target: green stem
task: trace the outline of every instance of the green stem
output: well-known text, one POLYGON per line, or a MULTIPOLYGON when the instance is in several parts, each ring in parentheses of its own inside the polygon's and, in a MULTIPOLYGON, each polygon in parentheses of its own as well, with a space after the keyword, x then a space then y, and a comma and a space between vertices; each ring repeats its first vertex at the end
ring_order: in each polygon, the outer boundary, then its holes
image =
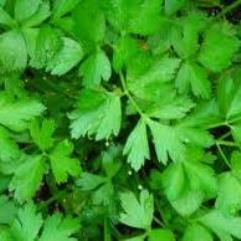
POLYGON ((45 208, 47 207, 54 202, 65 197, 66 196, 66 192, 64 191, 60 191, 58 192, 53 196, 47 200, 41 203, 40 202, 39 208, 40 210, 45 208))
POLYGON ((219 145, 223 145, 233 147, 239 147, 239 144, 236 143, 231 141, 218 140, 216 143, 219 145))
POLYGON ((231 166, 228 160, 221 147, 217 142, 216 144, 217 148, 222 158, 227 166, 231 169, 231 166))
POLYGON ((125 94, 128 98, 131 103, 135 109, 140 115, 144 120, 149 120, 149 117, 144 113, 136 102, 134 98, 132 96, 126 84, 124 76, 122 72, 118 75, 120 75, 120 79, 123 90, 125 94))
POLYGON ((216 14, 216 18, 219 18, 224 16, 236 8, 240 5, 241 5, 241 0, 238 0, 236 1, 230 5, 224 8, 223 9, 217 16, 216 14))
POLYGON ((218 122, 220 123, 216 123, 208 126, 208 129, 212 129, 217 128, 223 126, 228 126, 230 125, 226 122, 218 122))
POLYGON ((230 136, 231 134, 231 132, 228 132, 226 133, 219 138, 218 140, 222 140, 230 136))

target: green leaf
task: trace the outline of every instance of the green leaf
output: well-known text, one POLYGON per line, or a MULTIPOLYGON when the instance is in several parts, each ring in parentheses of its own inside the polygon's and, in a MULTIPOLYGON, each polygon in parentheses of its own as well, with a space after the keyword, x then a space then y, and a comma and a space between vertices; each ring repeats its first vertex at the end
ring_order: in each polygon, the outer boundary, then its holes
POLYGON ((167 58, 165 57, 158 61, 155 61, 153 65, 147 67, 147 71, 143 66, 142 62, 140 73, 136 74, 134 71, 134 74, 129 70, 127 78, 127 83, 128 87, 134 95, 140 98, 151 100, 159 95, 160 96, 167 94, 161 90, 164 86, 165 88, 164 83, 172 81, 174 78, 177 70, 180 65, 180 59, 174 58, 167 58), (156 87, 160 87, 160 89, 156 87))
POLYGON ((194 213, 199 209, 202 204, 204 197, 203 193, 200 191, 198 191, 186 190, 180 197, 173 201, 171 203, 176 212, 185 217, 191 216, 194 213))
POLYGON ((81 42, 82 43, 84 48, 87 52, 95 49, 95 47, 103 41, 105 33, 105 18, 100 6, 101 5, 99 1, 97 0, 83 0, 77 6, 74 10, 73 13, 73 17, 75 24, 74 30, 75 34, 81 42))
POLYGON ((54 2, 52 16, 54 20, 59 18, 65 15, 74 9, 79 2, 82 2, 79 0, 54 0, 54 2))
POLYGON ((10 232, 9 232, 7 228, 1 228, 0 233, 0 241, 14 241, 12 236, 10 232))
POLYGON ((83 82, 84 86, 88 87, 92 87, 100 85, 101 81, 102 80, 107 81, 110 79, 111 75, 111 65, 109 60, 105 53, 101 49, 88 57, 81 65, 79 71, 80 76, 83 76, 83 82))
POLYGON ((123 36, 119 39, 118 40, 116 44, 116 48, 114 49, 113 62, 113 68, 118 72, 128 63, 130 59, 134 58, 139 52, 140 51, 140 47, 138 46, 138 42, 133 38, 129 37, 131 36, 125 35, 127 36, 123 36))
POLYGON ((37 213, 36 206, 34 206, 31 202, 30 204, 26 204, 23 208, 19 209, 17 217, 14 221, 11 227, 11 232, 16 241, 35 241, 39 232, 43 222, 41 214, 37 213))
MULTIPOLYGON (((174 48, 178 55, 184 59, 192 59, 196 54, 200 47, 199 40, 200 34, 202 33, 206 26, 208 22, 204 15, 200 13, 196 12, 190 12, 189 15, 178 19, 178 25, 171 29, 171 42, 174 48), (189 47, 192 46, 191 48, 189 47)), ((177 2, 180 3, 184 1, 182 0, 177 2)))
POLYGON ((52 28, 49 26, 45 26, 40 29, 36 42, 34 55, 31 60, 30 65, 35 68, 39 68, 38 69, 46 67, 50 62, 51 64, 55 56, 60 50, 62 46, 62 40, 56 30, 52 28))
POLYGON ((241 171, 241 161, 240 163, 241 157, 241 153, 238 151, 234 151, 232 154, 231 158, 231 162, 232 172, 234 175, 235 176, 239 178, 241 171))
POLYGON ((11 28, 15 26, 15 22, 13 18, 1 7, 0 8, 0 25, 2 25, 7 26, 11 28))
POLYGON ((175 241, 175 239, 174 235, 170 230, 164 229, 155 229, 151 230, 151 231, 148 236, 148 241, 160 241, 158 240, 165 241, 175 241))
POLYGON ((46 221, 42 234, 39 240, 40 241, 57 241, 55 240, 62 241, 77 241, 77 239, 72 237, 72 235, 76 233, 79 229, 80 225, 78 220, 70 217, 63 218, 61 214, 54 214, 53 216, 49 217, 46 221))
POLYGON ((0 147, 1 145, 0 152, 0 160, 4 162, 9 162, 13 160, 16 160, 20 155, 20 151, 15 141, 10 137, 10 133, 5 129, 2 127, 0 127, 0 147))
POLYGON ((52 136, 55 130, 55 124, 54 120, 50 119, 44 119, 40 125, 40 121, 37 119, 36 119, 32 121, 30 125, 30 133, 32 138, 35 143, 40 149, 40 150, 45 151, 52 147, 53 143, 54 140, 53 140, 52 136))
POLYGON ((0 35, 0 53, 1 51, 0 60, 0 73, 6 73, 14 71, 23 71, 25 68, 27 64, 27 52, 25 42, 23 37, 21 33, 17 31, 13 30, 12 31, 6 32, 0 35))
POLYGON ((183 7, 183 6, 186 2, 186 0, 165 0, 165 11, 167 15, 171 15, 175 13, 181 8, 183 7))
POLYGON ((8 224, 12 223, 13 220, 15 216, 17 209, 16 205, 15 205, 14 201, 10 200, 5 196, 1 195, 0 198, 0 224, 8 224))
POLYGON ((181 122, 175 126, 170 126, 159 123, 155 121, 150 120, 148 123, 150 129, 154 140, 155 149, 157 154, 158 160, 164 164, 168 163, 167 162, 169 157, 174 161, 179 161, 185 158, 186 149, 189 143, 191 143, 200 147, 207 147, 212 145, 213 141, 211 136, 203 129, 199 126, 195 119, 186 119, 181 122), (203 137, 200 139, 201 135, 203 137), (165 142, 162 141, 165 140, 165 142))
POLYGON ((15 7, 15 19, 20 22, 21 22, 27 19, 33 15, 35 14, 39 7, 42 1, 43 0, 16 0, 15 7))
POLYGON ((210 198, 215 197, 218 188, 217 181, 215 174, 212 168, 197 161, 186 161, 185 163, 184 161, 185 168, 185 172, 188 180, 190 184, 190 188, 193 190, 198 191, 202 191, 205 195, 206 197, 210 198))
POLYGON ((5 96, 2 92, 0 95, 0 123, 10 129, 14 131, 22 131, 26 129, 27 129, 28 125, 29 122, 35 117, 39 116, 45 109, 45 108, 42 103, 34 99, 26 98, 21 100, 15 101, 14 101, 6 95, 5 96))
MULTIPOLYGON (((165 194, 177 212, 183 215, 189 215, 196 211, 200 206, 204 198, 211 198, 215 197, 218 188, 217 181, 214 174, 213 170, 206 165, 203 164, 198 161, 194 161, 190 160, 186 156, 187 160, 181 163, 176 163, 169 165, 163 174, 162 181, 164 189, 165 194)), ((189 155, 191 156, 191 152, 189 155)))
POLYGON ((216 210, 213 210, 208 213, 200 218, 199 219, 200 222, 218 236, 220 240, 226 241, 233 241, 232 237, 234 237, 238 239, 241 239, 241 218, 222 214, 222 213, 216 210))
POLYGON ((181 160, 183 156, 185 153, 185 147, 182 141, 179 139, 177 131, 173 127, 165 125, 162 124, 154 121, 151 121, 148 123, 153 137, 153 140, 158 160, 164 164, 167 164, 168 159, 169 155, 173 160, 181 160), (162 141, 165 140, 165 142, 162 141))
POLYGON ((141 2, 136 1, 135 10, 134 8, 132 14, 131 12, 130 27, 129 25, 130 32, 137 34, 146 35, 153 34, 157 32, 161 29, 162 20, 161 13, 162 4, 163 0, 153 0, 151 1, 145 0, 141 2))
POLYGON ((23 26, 26 27, 35 27, 39 25, 45 21, 51 14, 50 8, 50 4, 49 1, 43 1, 40 5, 37 11, 29 18, 23 22, 23 26))
POLYGON ((178 163, 180 162, 173 164, 171 164, 167 167, 163 173, 162 178, 162 183, 164 190, 165 194, 167 197, 169 201, 175 200, 180 197, 183 192, 184 192, 186 184, 186 178, 182 163, 178 163))
POLYGON ((38 155, 39 156, 31 156, 16 168, 14 175, 11 182, 9 186, 10 191, 15 191, 14 195, 17 200, 21 202, 30 200, 35 194, 39 187, 41 183, 44 174, 45 164, 42 156, 38 155))
POLYGON ((241 181, 237 178, 230 172, 227 172, 220 175, 219 180, 219 189, 217 198, 215 204, 216 208, 220 210, 226 214, 236 214, 241 208, 241 181))
POLYGON ((207 229, 202 226, 198 224, 194 223, 194 224, 189 225, 185 231, 184 235, 182 239, 182 241, 199 241, 201 237, 202 241, 213 241, 213 239, 211 235, 207 229))
POLYGON ((78 102, 77 102, 77 109, 68 115, 71 120, 71 134, 73 138, 79 138, 80 136, 91 135, 95 134, 96 140, 107 139, 112 135, 116 135, 119 133, 121 122, 121 105, 119 96, 113 94, 108 92, 103 92, 91 90, 85 90, 81 92, 78 102))
POLYGON ((81 171, 80 164, 78 160, 70 157, 73 151, 73 145, 68 140, 64 140, 57 145, 51 153, 50 156, 51 169, 52 169, 55 179, 57 183, 63 183, 67 181, 68 177, 69 176, 78 177, 81 171))
POLYGON ((144 101, 139 104, 143 104, 142 109, 146 111, 144 112, 149 116, 153 118, 157 118, 166 120, 175 119, 179 119, 185 117, 191 109, 195 106, 194 102, 192 102, 192 100, 187 97, 180 96, 175 93, 173 89, 170 89, 170 93, 168 90, 170 88, 165 88, 164 84, 162 90, 163 91, 167 90, 169 94, 167 96, 166 94, 161 97, 163 98, 158 98, 152 102, 153 101, 144 101))
POLYGON ((97 175, 95 175, 90 173, 84 172, 86 173, 81 174, 81 178, 78 180, 77 180, 76 184, 82 189, 80 190, 87 191, 93 190, 95 189, 99 186, 105 183, 106 179, 107 178, 97 175))
POLYGON ((240 41, 234 36, 234 32, 230 25, 224 22, 222 23, 217 23, 210 26, 207 30, 204 37, 204 42, 201 49, 199 56, 199 61, 207 68, 214 72, 219 72, 231 65, 234 55, 238 50, 240 45, 240 41), (225 48, 220 48, 220 46, 225 46, 225 48))
POLYGON ((145 163, 145 159, 149 159, 150 158, 148 142, 147 137, 146 125, 144 121, 144 120, 141 119, 137 124, 134 129, 130 134, 126 142, 123 152, 124 155, 128 155, 127 161, 131 166, 134 170, 138 171, 144 164, 145 163))
POLYGON ((125 0, 109 0, 108 2, 107 11, 108 19, 114 27, 116 29, 120 31, 125 31, 143 35, 147 35, 152 34, 158 31, 161 27, 162 22, 161 9, 162 0, 156 0, 150 1, 146 0, 142 1, 134 0, 129 1, 125 0))
POLYGON ((150 228, 152 221, 153 217, 154 205, 153 196, 146 191, 147 190, 142 190, 140 194, 140 198, 138 201, 135 196, 133 192, 126 193, 122 193, 120 197, 121 201, 121 204, 124 212, 120 214, 120 222, 121 222, 131 227, 143 229, 147 229, 150 228))
POLYGON ((48 63, 47 67, 47 71, 49 71, 54 75, 63 75, 70 71, 73 68, 79 63, 83 56, 83 52, 82 48, 79 43, 69 38, 63 38, 63 46, 50 62, 48 63))
POLYGON ((221 114, 225 119, 226 120, 231 123, 233 122, 233 119, 235 119, 240 116, 241 112, 240 110, 241 90, 241 83, 238 79, 238 81, 234 81, 233 78, 229 77, 230 76, 226 76, 222 78, 221 78, 219 82, 217 97, 218 102, 221 114))
POLYGON ((208 78, 208 73, 205 69, 198 65, 194 63, 189 62, 185 62, 180 69, 177 76, 176 81, 176 86, 178 89, 180 93, 188 93, 189 89, 191 88, 193 93, 195 96, 205 98, 205 99, 210 98, 211 92, 211 84, 208 78))
POLYGON ((139 235, 141 236, 137 236, 125 239, 124 241, 144 241, 145 237, 145 235, 139 235))

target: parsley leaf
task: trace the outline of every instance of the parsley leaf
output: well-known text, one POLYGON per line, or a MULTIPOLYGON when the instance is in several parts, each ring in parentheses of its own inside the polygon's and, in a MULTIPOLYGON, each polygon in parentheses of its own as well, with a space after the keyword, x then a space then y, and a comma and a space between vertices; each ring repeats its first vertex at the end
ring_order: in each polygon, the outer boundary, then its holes
POLYGON ((94 53, 87 58, 82 64, 79 71, 80 75, 84 77, 83 79, 83 83, 86 87, 90 87, 97 86, 101 83, 101 80, 107 81, 110 79, 111 75, 111 66, 110 62, 108 58, 104 52, 100 50, 99 50, 95 53, 94 53))
POLYGON ((30 200, 34 195, 39 187, 41 183, 43 175, 44 175, 45 167, 44 161, 42 156, 38 155, 36 156, 30 156, 22 163, 16 168, 15 172, 9 187, 11 191, 15 191, 14 195, 16 199, 22 202, 26 200, 30 200))
POLYGON ((78 160, 70 157, 68 157, 72 154, 73 150, 73 145, 68 140, 64 140, 57 145, 51 153, 50 156, 51 170, 52 168, 53 173, 57 183, 61 183, 66 182, 69 175, 75 177, 79 175, 81 170, 80 165, 78 160))
POLYGON ((204 42, 201 49, 199 56, 199 61, 206 67, 214 72, 219 72, 228 67, 229 67, 233 60, 233 56, 238 49, 240 45, 240 41, 234 36, 234 32, 232 31, 231 26, 226 23, 218 23, 212 25, 206 32, 204 38, 204 42), (220 48, 220 46, 225 46, 225 48, 220 48))
POLYGON ((138 170, 144 165, 145 159, 149 159, 150 158, 148 142, 147 137, 146 125, 144 121, 145 120, 140 120, 137 124, 136 126, 129 136, 125 145, 123 153, 126 155, 128 154, 128 158, 127 161, 129 162, 133 169, 138 170))
POLYGON ((120 197, 121 199, 121 204, 123 208, 124 212, 120 214, 120 221, 125 224, 132 227, 143 229, 148 229, 151 225, 152 222, 154 205, 153 200, 153 196, 150 194, 145 190, 143 190, 140 194, 140 198, 138 201, 135 196, 133 192, 126 193, 122 193, 120 197))
POLYGON ((56 239, 60 241, 77 241, 77 239, 72 237, 71 237, 74 233, 78 231, 80 227, 78 219, 74 219, 70 217, 63 218, 61 214, 53 214, 55 215, 49 217, 46 221, 45 225, 44 226, 43 232, 39 240, 40 241, 55 241, 56 239))
POLYGON ((69 114, 69 118, 71 119, 71 134, 73 138, 79 138, 80 136, 91 135, 96 134, 96 140, 106 139, 110 138, 111 134, 117 135, 120 129, 121 121, 121 107, 120 98, 112 93, 106 92, 97 91, 89 90, 85 90, 81 92, 78 102, 76 110, 69 114))
POLYGON ((36 207, 31 203, 24 206, 22 210, 21 208, 18 213, 17 217, 14 221, 11 227, 11 232, 16 241, 32 241, 36 240, 36 238, 41 227, 43 223, 43 220, 41 214, 37 213, 36 207))

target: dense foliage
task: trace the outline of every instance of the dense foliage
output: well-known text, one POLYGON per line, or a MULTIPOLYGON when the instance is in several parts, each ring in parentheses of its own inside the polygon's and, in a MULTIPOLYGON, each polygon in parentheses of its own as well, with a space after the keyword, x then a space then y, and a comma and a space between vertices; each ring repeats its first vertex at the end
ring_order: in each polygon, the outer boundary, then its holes
POLYGON ((241 28, 239 17, 241 1, 197 0, 0 0, 0 224, 0 241, 110 241, 114 240, 139 241, 224 241, 241 240, 241 54, 240 50, 241 28))

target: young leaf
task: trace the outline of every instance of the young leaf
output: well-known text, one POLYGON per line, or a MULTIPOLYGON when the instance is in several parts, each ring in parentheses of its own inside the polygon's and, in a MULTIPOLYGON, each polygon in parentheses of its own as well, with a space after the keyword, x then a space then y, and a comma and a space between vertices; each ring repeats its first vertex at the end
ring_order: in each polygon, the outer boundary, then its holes
POLYGON ((153 196, 146 191, 147 190, 142 190, 140 194, 140 197, 138 201, 135 196, 133 192, 126 193, 122 193, 120 197, 121 201, 121 204, 124 212, 120 214, 120 222, 121 222, 131 227, 143 229, 147 229, 150 228, 152 221, 153 217, 154 205, 153 196))
POLYGON ((10 129, 16 131, 22 131, 26 129, 27 129, 28 123, 29 122, 35 117, 39 116, 45 109, 45 108, 42 103, 36 100, 28 98, 23 99, 18 101, 14 101, 7 96, 2 93, 0 95, 0 123, 10 129))
POLYGON ((1 145, 0 152, 0 161, 7 162, 11 162, 9 161, 16 160, 20 155, 20 151, 16 143, 10 136, 10 134, 5 128, 1 127, 0 128, 0 147, 1 145))
POLYGON ((182 239, 182 241, 199 241, 201 236, 203 241, 213 241, 213 237, 212 236, 207 229, 202 226, 198 224, 194 223, 194 224, 189 225, 185 231, 184 235, 182 239))
POLYGON ((78 160, 70 157, 73 151, 73 145, 67 140, 63 141, 57 145, 50 155, 50 159, 51 167, 52 170, 57 183, 62 183, 67 181, 69 175, 70 176, 77 177, 80 173, 81 171, 80 164, 78 160))
POLYGON ((0 6, 0 25, 6 26, 9 27, 14 27, 16 23, 15 22, 13 18, 1 7, 1 4, 0 6))
POLYGON ((219 189, 217 198, 215 204, 216 208, 222 211, 223 213, 228 214, 236 214, 241 208, 241 181, 237 178, 230 172, 227 172, 222 174, 219 178, 219 189))
POLYGON ((15 7, 15 18, 18 22, 22 22, 27 19, 31 17, 31 16, 35 14, 39 7, 42 2, 42 0, 16 0, 15 7))
POLYGON ((49 119, 44 119, 41 124, 40 124, 39 120, 36 119, 32 121, 30 125, 30 133, 33 140, 38 147, 43 151, 45 151, 52 147, 53 143, 53 139, 52 136, 55 130, 55 123, 53 120, 49 119))
POLYGON ((155 229, 151 230, 151 231, 148 236, 148 241, 155 241, 159 240, 166 241, 175 241, 175 239, 174 235, 170 230, 166 229, 155 229))
POLYGON ((79 43, 69 38, 63 38, 63 46, 50 62, 48 63, 47 68, 46 70, 51 72, 51 74, 56 75, 63 75, 70 71, 73 68, 79 63, 83 56, 83 52, 82 48, 79 43))
POLYGON ((147 0, 143 0, 145 1, 139 2, 136 1, 135 8, 131 14, 130 24, 129 28, 132 33, 144 35, 149 35, 153 34, 157 32, 161 29, 162 21, 161 11, 162 7, 162 1, 164 0, 152 0, 151 2, 147 0))
POLYGON ((38 233, 39 232, 42 225, 43 221, 41 214, 37 213, 36 206, 34 206, 31 202, 30 204, 26 204, 23 208, 19 210, 17 217, 14 221, 11 227, 11 232, 13 236, 15 239, 13 240, 22 241, 32 241, 36 240, 38 233))
POLYGON ((204 37, 204 42, 201 49, 199 56, 199 61, 207 68, 214 72, 219 72, 228 67, 229 67, 232 62, 235 52, 239 49, 240 45, 240 41, 236 37, 230 25, 224 22, 225 23, 217 23, 210 26, 207 30, 204 37), (219 46, 226 46, 222 48, 219 46))
POLYGON ((17 167, 12 180, 9 186, 10 191, 15 191, 14 195, 17 200, 21 202, 30 200, 34 195, 39 187, 41 183, 44 173, 45 166, 44 161, 42 156, 32 156, 27 159, 21 164, 17 167))
POLYGON ((145 159, 149 159, 150 158, 148 142, 147 137, 146 125, 144 121, 144 120, 141 119, 137 124, 136 126, 129 136, 125 145, 123 152, 124 155, 128 155, 127 162, 130 163, 131 167, 135 170, 137 171, 144 165, 145 159))
POLYGON ((96 140, 107 139, 113 134, 116 135, 119 133, 121 122, 121 105, 119 96, 113 94, 108 92, 102 92, 90 90, 87 89, 81 92, 77 105, 77 109, 68 115, 71 120, 71 134, 73 138, 79 138, 80 136, 91 135, 96 134, 96 140))
POLYGON ((99 186, 105 183, 106 179, 107 178, 97 175, 95 175, 90 173, 84 172, 86 173, 81 174, 81 178, 76 182, 77 186, 78 186, 84 191, 88 191, 96 189, 99 186))
POLYGON ((81 0, 54 0, 53 11, 52 16, 54 20, 59 18, 63 16, 75 8, 76 6, 80 1, 81 0))
POLYGON ((211 90, 211 84, 208 78, 208 73, 205 69, 198 65, 194 63, 189 62, 185 62, 180 69, 177 76, 176 81, 176 86, 181 94, 186 93, 187 93, 191 86, 192 91, 195 96, 200 97, 207 99, 210 98, 211 90))
POLYGON ((171 15, 177 12, 186 2, 186 0, 165 0, 165 11, 167 15, 171 15))
POLYGON ((49 26, 45 26, 40 29, 36 42, 34 55, 30 63, 31 66, 38 69, 46 67, 50 63, 52 62, 55 56, 62 46, 62 40, 56 30, 52 28, 49 26))
POLYGON ((121 31, 125 31, 138 34, 145 35, 153 34, 157 32, 161 27, 162 20, 161 11, 162 5, 162 0, 155 0, 151 1, 145 0, 141 2, 137 0, 133 0, 129 1, 125 0, 110 0, 108 3, 107 14, 111 23, 117 30, 121 31))
POLYGON ((185 172, 182 163, 176 163, 174 164, 170 164, 165 170, 162 175, 162 183, 164 190, 165 194, 167 197, 169 201, 175 200, 181 196, 185 189, 187 179, 186 181, 186 179, 185 172))
POLYGON ((233 240, 232 237, 234 237, 238 239, 241 239, 241 218, 222 214, 220 211, 214 210, 208 213, 200 218, 199 219, 200 222, 218 236, 220 240, 233 240))
MULTIPOLYGON (((2 195, 0 197, 0 224, 11 224, 14 219, 17 209, 17 208, 14 201, 8 199, 6 196, 2 195)), ((1 233, 0 235, 1 237, 1 233)))
POLYGON ((5 32, 0 35, 0 53, 1 51, 0 60, 0 73, 6 73, 14 71, 23 71, 25 68, 27 64, 27 52, 25 42, 23 37, 21 33, 15 30, 11 30, 13 31, 5 32))
POLYGON ((111 65, 109 60, 105 53, 101 50, 97 51, 88 57, 81 65, 79 72, 80 76, 83 76, 83 82, 84 86, 88 87, 92 87, 100 85, 101 81, 102 80, 107 81, 110 79, 111 75, 111 65))
POLYGON ((41 3, 37 11, 31 17, 27 19, 23 22, 23 26, 26 28, 31 27, 35 27, 39 25, 45 21, 51 14, 50 5, 49 1, 41 1, 41 3))
POLYGON ((79 230, 80 226, 79 221, 76 219, 69 217, 63 218, 61 214, 54 214, 47 219, 45 224, 44 227, 43 232, 39 240, 40 241, 57 241, 55 240, 62 241, 77 241, 77 239, 71 236, 74 234, 79 230))
POLYGON ((101 3, 97 0, 82 0, 77 6, 74 10, 73 13, 73 17, 75 25, 74 30, 75 34, 82 43, 84 47, 85 51, 90 52, 88 51, 94 50, 97 45, 103 41, 105 33, 105 18, 101 8, 101 3))

